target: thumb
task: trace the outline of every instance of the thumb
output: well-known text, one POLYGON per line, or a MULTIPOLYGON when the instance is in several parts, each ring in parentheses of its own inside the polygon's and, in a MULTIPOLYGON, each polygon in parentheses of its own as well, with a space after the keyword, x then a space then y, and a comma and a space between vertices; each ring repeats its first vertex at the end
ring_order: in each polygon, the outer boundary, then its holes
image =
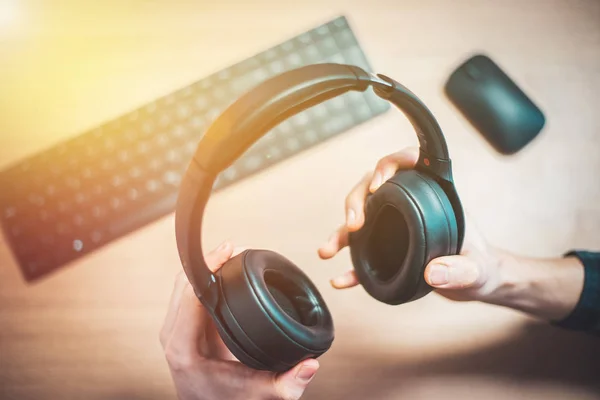
POLYGON ((315 359, 308 359, 303 361, 290 370, 281 374, 277 375, 274 382, 274 386, 277 394, 282 400, 296 400, 300 398, 308 385, 316 373, 319 367, 319 362, 315 359))
POLYGON ((427 266, 425 270, 425 279, 428 284, 434 288, 447 289, 458 289, 473 288, 482 286, 484 277, 479 265, 473 260, 465 256, 458 255, 456 256, 450 256, 442 257, 432 260, 427 266))

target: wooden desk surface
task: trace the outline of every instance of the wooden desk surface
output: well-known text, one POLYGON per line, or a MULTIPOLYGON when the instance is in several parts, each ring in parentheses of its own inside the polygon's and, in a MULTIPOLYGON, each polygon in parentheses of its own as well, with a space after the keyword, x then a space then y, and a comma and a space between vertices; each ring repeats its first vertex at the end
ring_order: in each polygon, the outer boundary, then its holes
MULTIPOLYGON (((208 2, 192 1, 17 2, 5 0, 0 26, 0 164, 5 165, 76 134, 335 17, 345 13, 374 67, 407 85, 429 105, 445 131, 454 162, 454 172, 465 207, 492 243, 524 254, 555 257, 571 247, 600 249, 600 123, 598 112, 600 85, 600 3, 596 1, 554 0, 475 1, 359 0, 283 2, 273 0, 208 2), (514 157, 501 157, 494 152, 443 97, 441 86, 453 67, 475 51, 484 51, 494 58, 543 109, 549 121, 540 138, 514 157)), ((322 369, 306 393, 306 399, 600 399, 600 340, 537 323, 515 312, 481 304, 455 304, 435 295, 401 307, 388 307, 369 298, 361 288, 337 293, 328 286, 328 277, 351 266, 347 252, 327 263, 317 259, 316 248, 343 219, 343 198, 356 180, 384 154, 417 142, 407 122, 399 112, 391 112, 218 194, 210 203, 205 227, 207 247, 229 238, 239 244, 278 250, 302 266, 322 290, 335 318, 337 337, 333 348, 322 360, 322 369)), ((163 399, 175 396, 157 338, 178 266, 172 216, 167 217, 37 284, 25 285, 6 246, 0 243, 0 399, 163 399)))

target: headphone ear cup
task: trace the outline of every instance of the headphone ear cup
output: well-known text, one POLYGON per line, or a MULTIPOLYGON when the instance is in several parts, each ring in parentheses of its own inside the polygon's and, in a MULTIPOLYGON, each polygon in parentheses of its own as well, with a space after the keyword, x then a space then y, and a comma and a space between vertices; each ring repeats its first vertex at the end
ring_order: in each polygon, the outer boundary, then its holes
POLYGON ((424 279, 424 268, 433 259, 445 255, 456 254, 458 247, 458 232, 455 214, 447 195, 438 183, 432 178, 416 170, 408 170, 399 172, 379 188, 375 193, 368 197, 365 208, 365 223, 359 231, 350 234, 349 241, 352 260, 359 281, 368 293, 377 300, 390 304, 399 304, 415 300, 428 294, 432 289, 424 279))
POLYGON ((330 347, 334 338, 334 329, 331 315, 320 293, 304 272, 283 256, 269 250, 246 250, 227 262, 217 273, 220 277, 220 299, 214 316, 221 337, 232 353, 242 362, 250 367, 278 372, 286 371, 304 359, 319 356, 326 352, 330 347))
POLYGON ((219 335, 227 347, 236 358, 245 365, 255 369, 264 370, 269 370, 268 366, 262 363, 248 353, 245 349, 251 346, 242 338, 242 342, 239 342, 239 333, 237 339, 233 334, 241 328, 237 327, 232 331, 231 327, 236 325, 235 319, 228 308, 226 303, 220 302, 216 310, 211 314, 219 335))

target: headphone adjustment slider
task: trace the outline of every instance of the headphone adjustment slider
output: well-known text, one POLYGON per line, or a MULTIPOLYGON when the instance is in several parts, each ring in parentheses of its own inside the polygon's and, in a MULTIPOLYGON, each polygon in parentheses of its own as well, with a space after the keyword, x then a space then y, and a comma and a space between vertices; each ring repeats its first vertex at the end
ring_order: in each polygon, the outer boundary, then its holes
POLYGON ((383 98, 387 98, 394 92, 395 88, 394 84, 392 80, 384 76, 379 74, 369 73, 371 80, 371 85, 378 96, 383 98))

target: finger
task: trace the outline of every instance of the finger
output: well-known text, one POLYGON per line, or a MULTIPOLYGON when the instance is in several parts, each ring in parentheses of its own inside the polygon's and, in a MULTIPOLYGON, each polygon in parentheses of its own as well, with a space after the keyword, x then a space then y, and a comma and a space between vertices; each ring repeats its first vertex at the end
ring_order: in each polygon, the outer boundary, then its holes
POLYGON ((221 243, 217 248, 205 255, 205 260, 209 269, 213 272, 216 272, 224 263, 230 259, 233 251, 233 245, 227 241, 221 243))
POLYGON ((338 276, 330 281, 332 286, 337 289, 341 289, 350 288, 358 285, 359 283, 358 279, 354 270, 350 270, 339 276, 338 276))
POLYGON ((346 220, 346 225, 349 231, 352 232, 361 228, 364 223, 364 208, 365 200, 368 194, 369 184, 372 178, 372 173, 367 173, 352 190, 346 198, 345 202, 346 220))
POLYGON ((319 365, 318 361, 315 359, 308 359, 303 361, 287 372, 277 375, 273 382, 274 394, 280 398, 288 400, 296 400, 300 398, 304 392, 306 388, 317 372, 319 365))
POLYGON ((210 359, 205 359, 195 367, 193 379, 188 380, 189 385, 185 386, 186 393, 182 393, 179 398, 197 398, 200 394, 203 399, 281 399, 282 397, 276 394, 275 383, 278 376, 271 372, 249 368, 239 362, 210 359))
POLYGON ((372 193, 376 191, 383 183, 395 175, 398 170, 403 169, 409 169, 414 168, 418 160, 419 154, 418 148, 410 147, 389 155, 379 160, 375 169, 372 179, 369 184, 369 191, 372 193))
POLYGON ((327 243, 318 249, 318 253, 321 259, 326 259, 332 258, 335 254, 348 245, 348 229, 344 224, 330 237, 327 243))
POLYGON ((249 249, 249 247, 241 246, 237 246, 235 247, 234 248, 231 257, 234 257, 249 249))
POLYGON ((207 312, 198 299, 195 294, 192 286, 188 284, 183 291, 181 302, 175 323, 167 343, 166 349, 170 360, 179 361, 185 365, 190 365, 188 361, 200 356, 200 344, 205 335, 206 328, 209 317, 207 312))
POLYGON ((160 334, 160 342, 164 349, 167 339, 171 332, 174 324, 176 320, 181 301, 182 294, 185 287, 188 283, 187 277, 183 271, 180 271, 177 275, 171 296, 166 317, 165 318, 160 334))
POLYGON ((432 260, 427 266, 425 270, 425 279, 430 286, 442 289, 462 289, 480 287, 484 284, 485 277, 481 272, 479 265, 469 258, 465 256, 447 256, 432 260))

